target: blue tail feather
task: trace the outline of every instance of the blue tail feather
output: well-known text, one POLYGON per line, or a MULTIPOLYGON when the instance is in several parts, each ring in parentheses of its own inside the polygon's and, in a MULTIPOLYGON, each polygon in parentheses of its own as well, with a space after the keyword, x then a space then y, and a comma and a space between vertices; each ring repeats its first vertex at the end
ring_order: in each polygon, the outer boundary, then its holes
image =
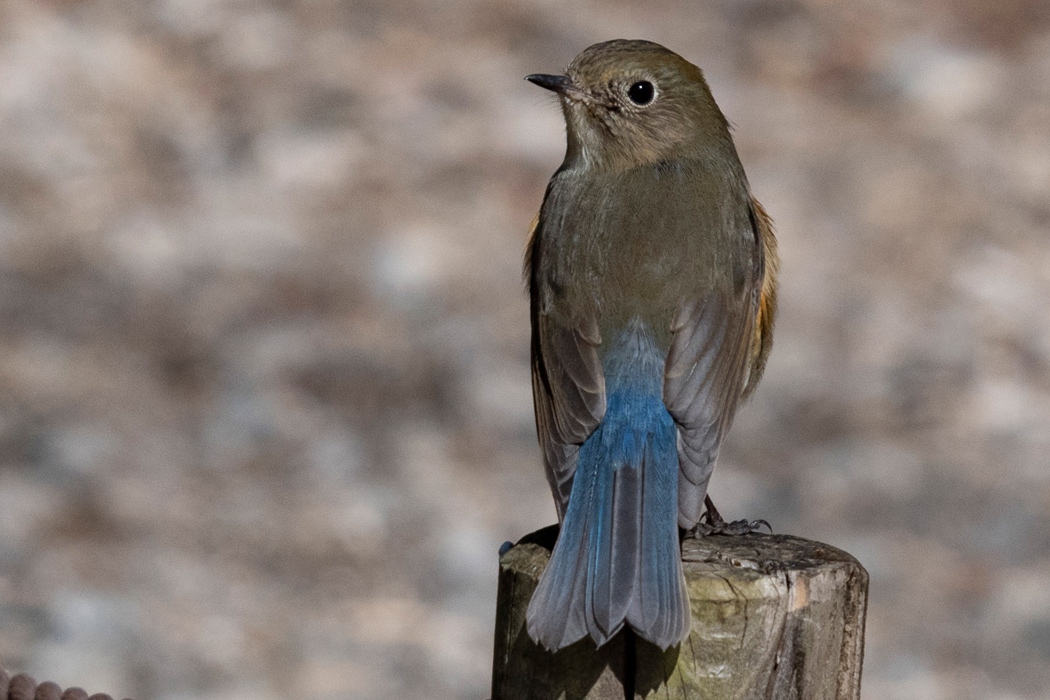
POLYGON ((663 360, 642 323, 633 322, 603 360, 607 392, 605 417, 581 448, 568 506, 552 557, 529 606, 527 622, 530 635, 549 649, 559 649, 589 634, 601 646, 628 624, 641 636, 663 648, 679 643, 688 631, 689 613, 681 566, 677 524, 678 463, 675 426, 661 398, 663 360))

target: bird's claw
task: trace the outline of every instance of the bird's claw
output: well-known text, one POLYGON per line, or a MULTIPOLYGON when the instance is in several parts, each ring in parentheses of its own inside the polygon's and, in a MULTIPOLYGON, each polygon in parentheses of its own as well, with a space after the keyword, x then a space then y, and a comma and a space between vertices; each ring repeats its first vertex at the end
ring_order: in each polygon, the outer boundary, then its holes
POLYGON ((710 535, 724 535, 737 536, 751 534, 759 531, 763 526, 772 534, 772 528, 768 521, 762 519, 748 520, 744 519, 728 522, 724 520, 708 495, 705 498, 706 509, 699 521, 690 532, 694 537, 702 537, 710 535))
POLYGON ((725 535, 736 536, 750 534, 760 531, 763 526, 772 534, 772 529, 768 521, 761 519, 751 520, 742 519, 729 522, 722 520, 715 522, 698 522, 693 529, 694 535, 698 537, 713 535, 725 535))

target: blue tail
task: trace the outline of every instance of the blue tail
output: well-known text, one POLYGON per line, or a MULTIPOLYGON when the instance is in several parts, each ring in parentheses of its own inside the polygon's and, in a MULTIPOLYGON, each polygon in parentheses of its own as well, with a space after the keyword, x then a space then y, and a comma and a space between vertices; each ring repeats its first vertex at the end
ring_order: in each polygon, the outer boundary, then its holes
POLYGON ((589 634, 600 647, 628 623, 640 636, 665 649, 680 642, 689 631, 690 613, 681 565, 677 519, 678 463, 675 426, 662 401, 663 354, 658 351, 643 323, 633 320, 602 361, 606 384, 606 412, 600 425, 581 447, 567 510, 553 554, 526 612, 529 635, 548 649, 557 650, 589 634))

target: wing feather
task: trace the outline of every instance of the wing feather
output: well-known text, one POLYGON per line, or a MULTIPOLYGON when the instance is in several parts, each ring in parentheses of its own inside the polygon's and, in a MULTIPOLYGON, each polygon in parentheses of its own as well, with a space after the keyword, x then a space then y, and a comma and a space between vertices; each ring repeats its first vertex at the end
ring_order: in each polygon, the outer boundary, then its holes
MULTIPOLYGON (((604 378, 597 350, 602 338, 595 318, 586 318, 568 326, 558 322, 544 309, 535 279, 530 279, 530 293, 532 324, 531 364, 534 405, 538 437, 541 447, 546 474, 561 523, 567 507, 580 446, 597 426, 606 411, 604 378)), ((537 265, 536 254, 541 234, 537 216, 530 232, 525 269, 529 277, 537 265)))
POLYGON ((678 426, 679 483, 679 525, 685 529, 696 525, 721 443, 730 426, 738 404, 759 379, 771 341, 772 315, 775 308, 775 248, 770 219, 753 199, 748 216, 750 231, 743 238, 749 245, 750 268, 746 271, 743 285, 734 290, 717 291, 702 299, 684 299, 677 308, 671 323, 672 340, 665 366, 664 402, 678 426))

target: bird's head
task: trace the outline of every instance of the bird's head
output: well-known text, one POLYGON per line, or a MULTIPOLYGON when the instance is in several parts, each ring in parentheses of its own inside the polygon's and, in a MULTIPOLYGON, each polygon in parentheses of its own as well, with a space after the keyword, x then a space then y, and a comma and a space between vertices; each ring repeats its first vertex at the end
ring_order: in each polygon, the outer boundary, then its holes
POLYGON ((525 79, 558 94, 566 120, 568 145, 566 163, 572 167, 591 167, 617 170, 689 155, 692 150, 729 139, 727 122, 715 103, 700 69, 673 52, 656 43, 639 40, 614 40, 593 45, 582 52, 573 60, 564 75, 532 74, 525 79))

